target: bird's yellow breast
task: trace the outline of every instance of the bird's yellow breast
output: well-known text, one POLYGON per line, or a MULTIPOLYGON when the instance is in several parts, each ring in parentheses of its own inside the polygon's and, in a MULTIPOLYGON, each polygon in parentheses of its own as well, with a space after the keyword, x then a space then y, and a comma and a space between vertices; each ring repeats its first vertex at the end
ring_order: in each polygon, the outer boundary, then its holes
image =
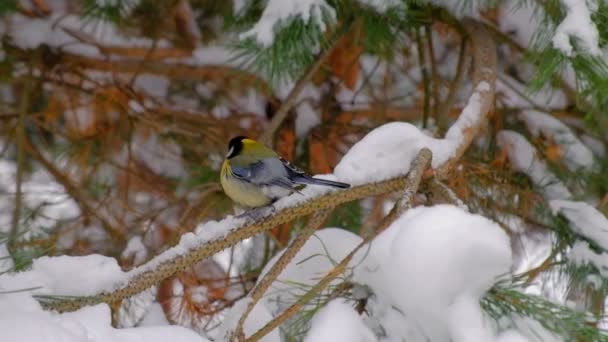
POLYGON ((231 198, 233 201, 242 206, 252 208, 264 206, 271 203, 272 199, 264 193, 263 189, 251 183, 240 180, 232 175, 230 171, 230 165, 228 160, 225 160, 222 166, 220 178, 220 182, 223 189, 227 196, 231 198))

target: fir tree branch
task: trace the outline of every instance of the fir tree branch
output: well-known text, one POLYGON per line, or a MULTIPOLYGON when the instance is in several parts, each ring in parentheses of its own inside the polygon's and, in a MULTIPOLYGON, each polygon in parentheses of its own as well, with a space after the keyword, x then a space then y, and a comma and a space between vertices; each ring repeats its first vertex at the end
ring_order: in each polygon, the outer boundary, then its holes
POLYGON ((124 286, 114 291, 88 297, 70 298, 58 300, 46 300, 41 303, 47 309, 61 311, 73 311, 88 305, 93 305, 104 302, 108 303, 117 302, 140 292, 154 285, 176 273, 194 264, 259 233, 269 230, 277 226, 291 221, 297 218, 309 215, 320 210, 332 208, 341 204, 371 196, 392 192, 403 188, 406 183, 406 176, 401 176, 384 181, 358 186, 313 198, 295 207, 286 208, 259 221, 238 226, 233 229, 224 236, 210 241, 183 254, 160 264, 152 269, 144 271, 135 276, 124 286))

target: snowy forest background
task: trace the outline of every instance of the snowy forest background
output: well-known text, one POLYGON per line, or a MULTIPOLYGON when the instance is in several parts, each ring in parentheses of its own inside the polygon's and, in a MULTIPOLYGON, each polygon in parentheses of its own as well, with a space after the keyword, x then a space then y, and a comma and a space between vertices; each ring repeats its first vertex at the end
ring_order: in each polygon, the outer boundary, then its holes
POLYGON ((604 0, 232 0, 1 0, 0 9, 0 341, 179 341, 436 342, 607 341, 608 247, 607 65, 608 5, 604 0), (229 139, 239 134, 259 139, 311 173, 353 184, 347 191, 310 187, 275 204, 276 210, 258 221, 235 217, 233 205, 218 185, 219 168, 229 139))

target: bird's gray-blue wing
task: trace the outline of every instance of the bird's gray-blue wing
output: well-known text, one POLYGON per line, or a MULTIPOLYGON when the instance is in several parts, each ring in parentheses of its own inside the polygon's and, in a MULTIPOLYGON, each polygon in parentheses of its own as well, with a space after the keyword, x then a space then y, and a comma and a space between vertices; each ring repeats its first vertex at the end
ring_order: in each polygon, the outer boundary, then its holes
POLYGON ((273 185, 285 188, 292 189, 295 184, 290 180, 288 172, 279 158, 265 158, 246 167, 232 167, 233 174, 238 178, 257 185, 273 185))

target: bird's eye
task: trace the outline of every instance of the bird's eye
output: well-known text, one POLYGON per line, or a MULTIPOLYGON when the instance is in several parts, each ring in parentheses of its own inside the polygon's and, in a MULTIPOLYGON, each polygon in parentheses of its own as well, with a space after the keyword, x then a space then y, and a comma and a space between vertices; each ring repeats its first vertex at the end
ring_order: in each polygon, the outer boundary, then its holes
POLYGON ((226 153, 226 158, 230 158, 232 155, 234 151, 234 146, 230 146, 230 147, 227 154, 226 153))

